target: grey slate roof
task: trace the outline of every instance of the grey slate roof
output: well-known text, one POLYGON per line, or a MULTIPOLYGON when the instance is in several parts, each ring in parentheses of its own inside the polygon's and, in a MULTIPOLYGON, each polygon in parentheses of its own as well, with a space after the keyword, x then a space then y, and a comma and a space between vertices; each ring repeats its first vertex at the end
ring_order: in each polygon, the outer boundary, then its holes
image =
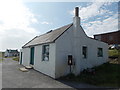
POLYGON ((18 50, 14 50, 8 49, 6 51, 10 53, 19 53, 18 50))
POLYGON ((23 46, 23 48, 26 47, 37 45, 48 43, 53 42, 63 34, 66 30, 70 28, 73 24, 70 24, 62 27, 49 32, 39 36, 37 36, 23 46))

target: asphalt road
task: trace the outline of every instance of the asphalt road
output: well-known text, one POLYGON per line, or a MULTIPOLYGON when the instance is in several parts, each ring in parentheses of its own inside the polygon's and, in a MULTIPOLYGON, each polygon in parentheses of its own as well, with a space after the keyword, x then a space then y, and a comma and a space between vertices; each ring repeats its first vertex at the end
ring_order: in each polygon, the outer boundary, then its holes
POLYGON ((2 88, 72 88, 70 89, 79 88, 94 88, 96 87, 91 85, 80 83, 70 82, 54 80, 54 79, 39 72, 32 69, 27 72, 23 72, 19 70, 20 67, 24 67, 21 65, 19 65, 17 61, 14 61, 10 58, 6 58, 2 63, 2 88))

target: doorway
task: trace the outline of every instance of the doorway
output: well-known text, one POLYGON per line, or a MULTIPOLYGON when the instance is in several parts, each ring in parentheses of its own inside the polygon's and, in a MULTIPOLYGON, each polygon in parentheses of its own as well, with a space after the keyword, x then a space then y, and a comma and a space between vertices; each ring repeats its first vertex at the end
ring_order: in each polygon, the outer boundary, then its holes
POLYGON ((31 47, 30 52, 30 64, 33 65, 34 65, 34 47, 31 47))

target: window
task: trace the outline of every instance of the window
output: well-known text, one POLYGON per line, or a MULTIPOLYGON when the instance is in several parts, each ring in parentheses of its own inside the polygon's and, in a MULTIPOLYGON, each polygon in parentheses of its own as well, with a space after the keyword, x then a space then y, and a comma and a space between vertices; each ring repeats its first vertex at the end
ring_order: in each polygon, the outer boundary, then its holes
POLYGON ((42 49, 43 47, 42 53, 43 51, 42 56, 42 60, 44 61, 48 61, 49 59, 49 45, 43 45, 42 49))
POLYGON ((82 51, 83 58, 87 58, 87 47, 85 46, 83 46, 82 51))
POLYGON ((98 55, 97 53, 98 57, 103 57, 103 49, 102 48, 98 48, 98 55))

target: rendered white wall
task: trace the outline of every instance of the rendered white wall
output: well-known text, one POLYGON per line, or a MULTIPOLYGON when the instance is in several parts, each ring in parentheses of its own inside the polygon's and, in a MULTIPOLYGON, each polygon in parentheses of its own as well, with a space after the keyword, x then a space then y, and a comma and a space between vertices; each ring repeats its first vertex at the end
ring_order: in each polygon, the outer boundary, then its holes
POLYGON ((28 66, 30 63, 30 48, 23 48, 22 50, 21 48, 22 54, 22 63, 24 66, 28 66))
POLYGON ((56 44, 56 71, 55 69, 56 73, 56 78, 60 77, 61 76, 65 75, 69 73, 69 69, 70 69, 68 65, 67 64, 67 57, 69 54, 73 55, 73 58, 75 62, 75 66, 72 67, 72 72, 77 75, 84 69, 93 67, 104 63, 105 62, 107 62, 108 55, 107 53, 108 45, 105 43, 89 38, 85 35, 85 33, 82 28, 83 27, 77 26, 77 30, 73 25, 71 28, 64 33, 61 37, 57 39, 56 44), (87 46, 88 50, 88 55, 86 59, 83 59, 82 52, 82 48, 83 46, 87 46), (98 47, 103 48, 103 57, 97 57, 97 48, 100 48, 98 47))
POLYGON ((9 55, 8 51, 5 51, 5 52, 4 56, 8 56, 9 55))
POLYGON ((57 39, 55 43, 56 43, 56 66, 55 64, 56 78, 57 78, 61 76, 65 75, 69 73, 69 68, 67 60, 67 56, 69 55, 73 55, 73 51, 72 53, 73 49, 73 43, 72 45, 73 41, 73 34, 72 36, 73 25, 70 29, 69 27, 69 31, 68 29, 62 36, 57 39))
POLYGON ((82 39, 81 42, 78 43, 80 43, 78 47, 81 48, 76 52, 80 54, 81 55, 77 56, 76 61, 76 73, 75 71, 76 75, 80 73, 79 72, 83 70, 84 69, 89 68, 93 68, 91 67, 97 66, 106 62, 107 62, 108 55, 107 52, 108 52, 107 49, 107 47, 108 49, 107 44, 94 40, 87 38, 86 41, 82 39), (87 54, 87 58, 85 59, 83 58, 82 53, 82 48, 83 46, 87 46, 88 51, 87 54), (103 48, 103 57, 98 57, 97 54, 98 48, 103 48))
POLYGON ((49 43, 49 61, 42 61, 42 45, 36 46, 35 45, 35 50, 34 63, 34 69, 35 69, 51 77, 55 78, 55 52, 56 54, 55 49, 55 43, 51 43, 50 45, 49 43))

